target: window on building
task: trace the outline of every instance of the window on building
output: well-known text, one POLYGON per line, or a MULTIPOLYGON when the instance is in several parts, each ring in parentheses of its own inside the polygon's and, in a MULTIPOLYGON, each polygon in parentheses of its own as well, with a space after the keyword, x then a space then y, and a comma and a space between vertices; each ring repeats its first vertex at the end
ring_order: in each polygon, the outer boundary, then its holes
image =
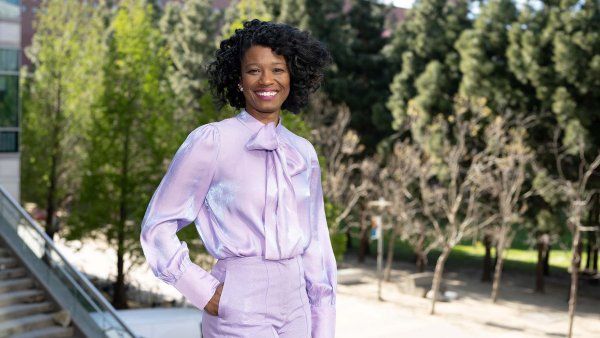
POLYGON ((18 132, 14 131, 0 131, 0 153, 13 152, 18 152, 18 132))
POLYGON ((0 0, 0 18, 17 19, 21 18, 20 17, 20 1, 18 0, 0 0))
POLYGON ((18 99, 18 76, 10 75, 0 75, 0 127, 18 127, 18 110, 19 106, 18 99))
POLYGON ((4 49, 0 48, 0 71, 18 72, 18 63, 19 51, 16 49, 4 49))

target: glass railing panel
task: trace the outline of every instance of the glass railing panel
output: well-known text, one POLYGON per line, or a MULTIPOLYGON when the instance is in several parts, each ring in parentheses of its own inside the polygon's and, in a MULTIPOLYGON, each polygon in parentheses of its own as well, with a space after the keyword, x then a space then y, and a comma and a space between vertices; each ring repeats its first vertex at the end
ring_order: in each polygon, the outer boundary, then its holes
POLYGON ((70 301, 74 304, 68 304, 72 309, 85 309, 101 329, 106 337, 116 337, 123 338, 136 336, 120 318, 112 306, 83 274, 74 268, 59 251, 41 227, 10 197, 4 189, 0 186, 0 215, 17 233, 21 240, 21 244, 51 268, 46 270, 54 276, 42 276, 47 281, 51 278, 57 278, 73 296, 70 301))

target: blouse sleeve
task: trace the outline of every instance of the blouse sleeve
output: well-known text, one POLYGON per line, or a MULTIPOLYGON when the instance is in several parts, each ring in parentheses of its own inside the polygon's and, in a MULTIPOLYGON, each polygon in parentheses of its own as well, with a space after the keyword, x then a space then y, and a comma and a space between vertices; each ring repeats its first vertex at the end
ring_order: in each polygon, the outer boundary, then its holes
POLYGON ((320 167, 316 153, 311 145, 312 151, 310 185, 310 210, 311 240, 309 245, 302 256, 309 300, 311 306, 312 328, 312 338, 333 338, 335 334, 337 268, 325 216, 324 200, 322 190, 320 167))
POLYGON ((217 127, 207 124, 198 128, 191 133, 177 151, 166 173, 154 194, 146 211, 142 224, 140 240, 144 254, 155 276, 167 283, 174 286, 183 296, 195 306, 202 310, 212 297, 219 283, 217 279, 190 260, 187 244, 179 239, 176 234, 179 230, 193 222, 196 218, 203 203, 216 168, 216 161, 219 151, 219 137, 217 127))

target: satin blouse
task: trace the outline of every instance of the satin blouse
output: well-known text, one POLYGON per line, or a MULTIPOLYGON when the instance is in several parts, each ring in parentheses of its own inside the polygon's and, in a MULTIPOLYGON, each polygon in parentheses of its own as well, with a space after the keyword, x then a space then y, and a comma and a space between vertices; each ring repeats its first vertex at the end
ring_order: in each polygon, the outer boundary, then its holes
POLYGON ((215 293, 219 281, 190 260, 187 244, 179 239, 175 233, 193 221, 207 251, 217 259, 236 257, 261 256, 269 260, 287 259, 300 255, 304 266, 308 297, 311 305, 312 338, 335 337, 336 264, 326 223, 320 169, 316 152, 310 142, 296 135, 283 126, 282 122, 264 124, 242 109, 238 116, 200 126, 191 133, 177 151, 166 173, 151 200, 142 223, 141 244, 148 263, 156 277, 175 287, 196 307, 203 309, 215 293))

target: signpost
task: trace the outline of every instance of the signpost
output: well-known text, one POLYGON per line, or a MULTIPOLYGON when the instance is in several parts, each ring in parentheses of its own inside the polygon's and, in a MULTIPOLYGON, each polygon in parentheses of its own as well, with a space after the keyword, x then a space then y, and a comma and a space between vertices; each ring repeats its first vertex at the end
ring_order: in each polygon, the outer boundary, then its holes
POLYGON ((368 206, 371 207, 376 208, 379 214, 373 215, 372 218, 372 223, 374 232, 372 232, 371 239, 377 239, 377 264, 378 286, 378 300, 383 301, 381 294, 381 286, 383 278, 383 225, 382 218, 381 214, 385 208, 391 205, 391 202, 388 201, 381 197, 377 200, 368 202, 368 206))

